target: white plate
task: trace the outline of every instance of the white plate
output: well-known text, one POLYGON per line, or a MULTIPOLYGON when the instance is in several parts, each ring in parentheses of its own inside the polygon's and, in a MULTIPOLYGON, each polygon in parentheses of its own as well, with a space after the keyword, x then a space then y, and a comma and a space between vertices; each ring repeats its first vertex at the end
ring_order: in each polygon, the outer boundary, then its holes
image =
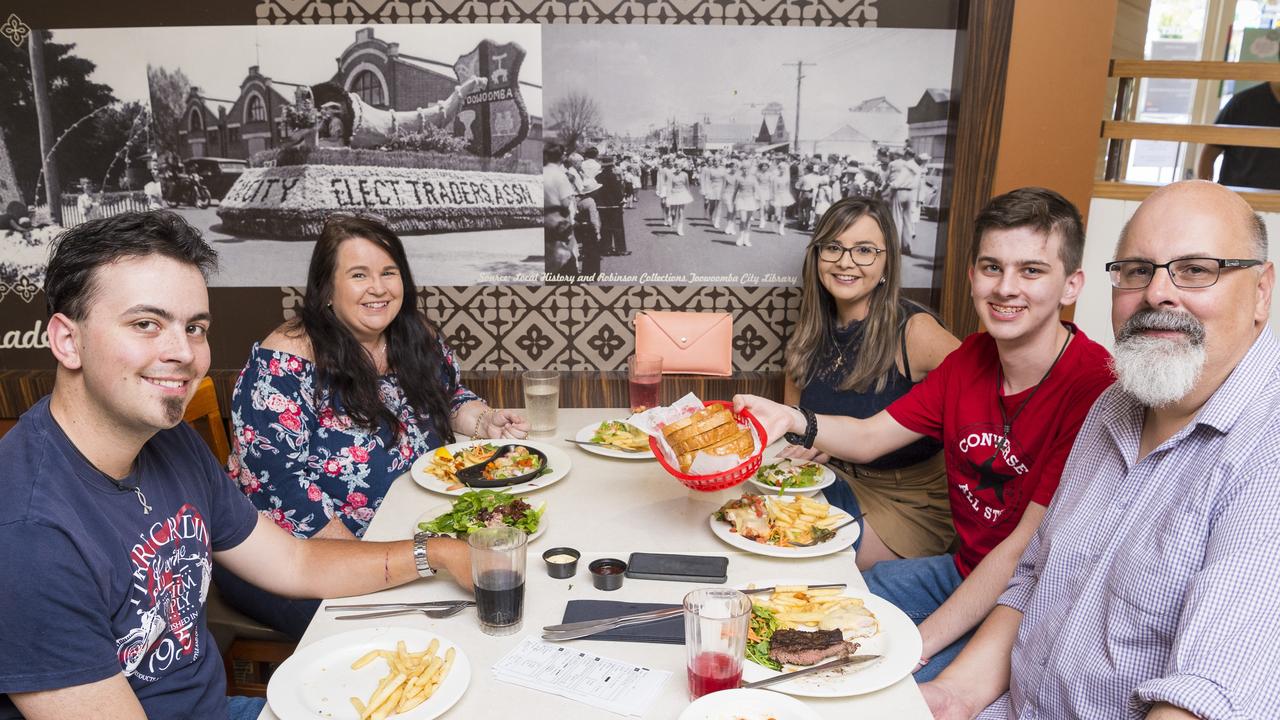
POLYGON ((333 720, 358 720, 358 714, 348 698, 355 696, 366 702, 389 669, 385 660, 377 659, 358 670, 351 670, 351 664, 370 650, 378 649, 395 650, 397 641, 404 640, 410 652, 421 652, 433 638, 440 641, 439 654, 443 655, 451 647, 455 649, 454 665, 434 695, 411 711, 393 716, 398 720, 426 720, 440 716, 459 700, 469 685, 471 670, 467 655, 452 641, 425 630, 404 627, 385 626, 374 628, 353 630, 301 647, 274 672, 268 684, 267 697, 270 708, 282 720, 313 720, 317 718, 329 718, 333 720))
POLYGON ((801 702, 789 696, 763 689, 744 689, 738 688, 711 693, 700 698, 687 707, 677 720, 788 720, 820 720, 820 716, 801 702))
MULTIPOLYGON (((870 693, 889 686, 910 674, 918 663, 922 652, 922 641, 918 629, 908 616, 888 601, 865 591, 846 590, 845 595, 863 598, 867 607, 876 617, 880 625, 880 634, 872 638, 855 640, 861 644, 855 655, 882 655, 881 659, 863 664, 805 676, 769 686, 778 692, 809 697, 841 697, 870 693)), ((743 670, 743 682, 752 682, 783 674, 744 659, 743 670)), ((793 580, 784 578, 753 583, 755 587, 820 584, 823 580, 793 580)))
MULTIPOLYGON (((567 452, 542 442, 530 440, 483 439, 459 442, 444 446, 449 452, 456 453, 460 450, 475 445, 490 443, 500 446, 506 444, 519 444, 542 451, 546 456, 551 472, 527 482, 506 487, 488 488, 507 492, 514 495, 528 492, 548 486, 565 477, 571 468, 571 461, 567 452)), ((448 489, 446 482, 426 472, 435 449, 416 459, 411 468, 411 476, 416 483, 428 490, 447 495, 458 496, 472 489, 464 487, 453 490, 448 489)))
MULTIPOLYGON (((650 448, 642 452, 627 452, 610 447, 601 445, 578 445, 584 451, 611 458, 626 459, 654 460, 655 456, 650 448)), ((575 434, 574 439, 583 442, 590 442, 601 422, 594 422, 583 427, 575 434)))
MULTIPOLYGON (((427 522, 431 521, 440 516, 452 511, 453 503, 440 503, 431 506, 416 519, 411 526, 410 537, 417 532, 419 523, 427 522)), ((527 538, 530 543, 545 533, 547 525, 547 517, 544 509, 543 514, 539 517, 538 529, 527 538)), ((528 503, 536 508, 539 503, 528 503)))
MULTIPOLYGON (((790 488, 780 491, 778 487, 766 483, 757 479, 758 473, 748 478, 748 482, 758 488, 766 495, 813 495, 834 483, 837 477, 834 471, 828 467, 820 465, 821 471, 818 482, 814 485, 802 488, 790 488)), ((775 457, 762 461, 761 467, 775 463, 786 462, 794 465, 817 464, 810 461, 801 461, 791 458, 775 457)))
MULTIPOLYGON (((781 547, 758 542, 743 537, 732 531, 729 522, 716 520, 713 514, 708 516, 709 524, 713 533, 722 540, 740 549, 756 554, 773 557, 788 558, 807 558, 824 556, 845 550, 856 541, 860 533, 860 526, 855 523, 840 529, 832 539, 810 547, 781 547)), ((830 514, 841 518, 840 523, 848 520, 850 516, 842 510, 831 505, 830 514)), ((795 496, 790 495, 778 496, 765 496, 771 500, 789 503, 795 501, 795 496)))

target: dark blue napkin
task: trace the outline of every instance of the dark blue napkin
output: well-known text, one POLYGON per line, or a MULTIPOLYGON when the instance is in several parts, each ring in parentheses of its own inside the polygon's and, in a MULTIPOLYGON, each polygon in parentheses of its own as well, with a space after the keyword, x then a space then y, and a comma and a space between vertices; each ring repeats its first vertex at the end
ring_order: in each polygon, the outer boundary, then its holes
MULTIPOLYGON (((676 644, 684 644, 684 628, 683 615, 658 621, 618 628, 591 636, 585 639, 598 640, 676 644)), ((648 611, 679 607, 675 604, 633 603, 617 601, 589 600, 570 600, 567 604, 562 623, 568 623, 611 618, 648 611)))

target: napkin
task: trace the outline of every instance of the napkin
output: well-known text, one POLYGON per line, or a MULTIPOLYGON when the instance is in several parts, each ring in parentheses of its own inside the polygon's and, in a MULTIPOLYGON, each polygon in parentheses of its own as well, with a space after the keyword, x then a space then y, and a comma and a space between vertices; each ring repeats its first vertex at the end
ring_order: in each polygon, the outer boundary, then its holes
MULTIPOLYGON (((586 639, 597 640, 675 644, 684 644, 684 628, 683 615, 643 624, 621 627, 591 636, 586 639)), ((632 603, 617 601, 588 600, 570 600, 567 604, 562 623, 568 623, 604 619, 648 611, 680 607, 676 604, 632 603)))

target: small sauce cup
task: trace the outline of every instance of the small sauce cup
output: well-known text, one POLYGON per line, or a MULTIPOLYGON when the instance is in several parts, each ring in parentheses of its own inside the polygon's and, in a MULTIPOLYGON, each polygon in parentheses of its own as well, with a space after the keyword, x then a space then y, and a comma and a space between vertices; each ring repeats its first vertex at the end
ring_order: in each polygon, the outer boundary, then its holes
POLYGON ((576 566, 581 554, 577 549, 566 547, 557 547, 549 549, 543 553, 542 558, 546 562, 548 576, 557 579, 565 579, 573 577, 576 573, 576 566))
POLYGON ((589 566, 589 571, 591 572, 594 586, 599 590, 610 591, 618 589, 622 586, 625 573, 627 569, 627 563, 619 559, 613 558, 604 558, 593 561, 589 566))

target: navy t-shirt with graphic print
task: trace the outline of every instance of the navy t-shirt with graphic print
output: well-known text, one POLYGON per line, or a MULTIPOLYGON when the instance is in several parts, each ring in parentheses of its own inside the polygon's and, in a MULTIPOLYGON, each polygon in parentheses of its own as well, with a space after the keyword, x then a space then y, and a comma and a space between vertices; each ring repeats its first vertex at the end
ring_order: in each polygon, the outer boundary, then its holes
POLYGON ((0 466, 3 470, 4 503, 0 503, 0 656, 0 719, 21 717, 6 694, 77 686, 124 674, 150 718, 226 718, 225 678, 221 658, 206 625, 205 601, 211 576, 212 552, 234 548, 252 532, 258 514, 223 471, 199 436, 185 423, 156 434, 141 450, 127 484, 138 484, 152 509, 146 514, 135 492, 119 489, 82 457, 52 418, 47 396, 32 407, 0 441, 0 466))

